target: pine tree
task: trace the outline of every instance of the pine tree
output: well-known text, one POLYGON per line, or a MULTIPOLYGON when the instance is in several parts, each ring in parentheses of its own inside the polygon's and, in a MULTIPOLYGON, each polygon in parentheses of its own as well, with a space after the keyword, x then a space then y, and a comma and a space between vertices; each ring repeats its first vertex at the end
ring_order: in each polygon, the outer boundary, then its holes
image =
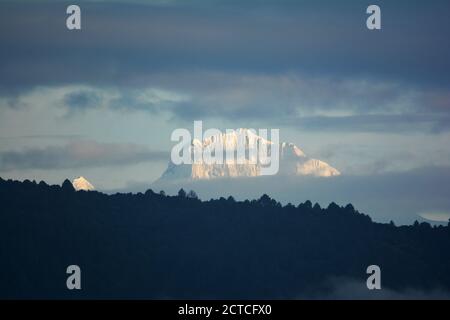
POLYGON ((63 183, 61 188, 62 188, 63 192, 64 191, 72 192, 75 191, 75 188, 74 188, 72 183, 67 179, 65 179, 63 183))
POLYGON ((187 198, 194 199, 198 199, 198 197, 195 191, 192 190, 191 189, 187 195, 187 198))
POLYGON ((184 189, 182 187, 178 192, 178 196, 182 198, 186 198, 186 193, 184 189))

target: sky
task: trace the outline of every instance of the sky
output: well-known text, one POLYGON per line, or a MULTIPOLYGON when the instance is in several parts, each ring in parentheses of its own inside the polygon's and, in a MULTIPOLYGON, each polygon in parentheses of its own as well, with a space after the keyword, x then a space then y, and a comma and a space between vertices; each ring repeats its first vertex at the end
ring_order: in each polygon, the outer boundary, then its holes
POLYGON ((170 133, 177 128, 193 129, 193 120, 201 120, 208 128, 279 128, 281 141, 293 142, 311 156, 328 162, 345 176, 362 182, 385 177, 424 177, 411 183, 425 183, 423 198, 439 205, 431 209, 441 215, 450 212, 450 203, 433 198, 447 186, 446 180, 433 184, 437 172, 447 173, 450 166, 450 83, 449 1, 365 1, 361 0, 335 1, 320 0, 274 1, 195 0, 191 1, 76 1, 81 8, 82 30, 70 31, 66 28, 66 8, 72 1, 22 1, 0 1, 0 178, 41 180, 57 183, 83 175, 101 191, 130 190, 137 186, 143 190, 160 176, 167 165, 171 148, 170 133), (372 3, 381 7, 382 29, 373 31, 366 29, 366 9, 372 3))

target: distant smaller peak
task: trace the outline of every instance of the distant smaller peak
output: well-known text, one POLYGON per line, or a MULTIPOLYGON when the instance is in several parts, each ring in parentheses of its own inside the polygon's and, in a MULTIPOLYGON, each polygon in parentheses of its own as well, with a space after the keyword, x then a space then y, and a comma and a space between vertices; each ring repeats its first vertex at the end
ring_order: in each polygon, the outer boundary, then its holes
POLYGON ((82 176, 79 176, 79 177, 73 180, 72 184, 76 191, 82 190, 87 191, 91 191, 95 190, 95 188, 87 179, 82 176))

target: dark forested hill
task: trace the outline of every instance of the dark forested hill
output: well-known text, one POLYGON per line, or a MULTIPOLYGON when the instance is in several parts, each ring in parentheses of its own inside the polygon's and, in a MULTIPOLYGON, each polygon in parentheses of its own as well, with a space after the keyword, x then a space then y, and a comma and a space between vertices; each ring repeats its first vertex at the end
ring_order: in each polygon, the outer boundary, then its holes
POLYGON ((341 207, 333 203, 324 209, 307 201, 297 206, 283 206, 266 196, 254 201, 237 202, 232 198, 207 201, 199 201, 193 193, 180 192, 179 196, 167 196, 149 191, 144 193, 107 195, 97 192, 75 192, 68 180, 61 186, 49 186, 44 183, 6 181, 0 180, 0 298, 272 298, 333 297, 334 292, 347 281, 365 286, 367 265, 379 265, 382 273, 382 288, 394 292, 445 292, 450 289, 450 232, 448 227, 433 227, 425 223, 399 227, 389 224, 374 224, 369 217, 356 211, 352 205, 341 207), (70 291, 66 287, 66 267, 73 264, 80 266, 82 273, 82 289, 70 291))

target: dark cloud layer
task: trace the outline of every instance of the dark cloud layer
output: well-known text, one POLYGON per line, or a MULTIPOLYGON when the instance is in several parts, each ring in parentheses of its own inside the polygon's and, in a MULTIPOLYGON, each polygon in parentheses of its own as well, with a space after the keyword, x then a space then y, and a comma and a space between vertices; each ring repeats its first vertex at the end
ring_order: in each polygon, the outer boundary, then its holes
POLYGON ((383 78, 399 78, 435 86, 449 85, 450 47, 448 40, 450 2, 446 1, 375 1, 382 6, 383 29, 379 32, 370 32, 365 28, 366 7, 373 2, 358 0, 341 2, 328 1, 275 1, 223 2, 196 1, 190 4, 175 2, 167 6, 143 5, 144 1, 131 3, 82 1, 83 31, 71 32, 65 29, 65 2, 8 2, 0 4, 0 40, 2 44, 0 55, 1 87, 12 89, 24 86, 61 83, 133 84, 141 82, 147 75, 158 71, 193 70, 199 69, 261 73, 275 73, 295 71, 311 74, 331 74, 339 77, 360 75, 383 78))
MULTIPOLYGON (((63 86, 69 84, 81 84, 87 87, 110 88, 121 92, 119 97, 109 103, 111 108, 124 110, 145 110, 155 113, 169 111, 174 118, 190 121, 202 118, 215 118, 246 122, 251 120, 270 121, 271 126, 291 125, 309 130, 384 132, 422 131, 436 133, 448 130, 450 105, 450 44, 448 40, 450 1, 383 1, 369 2, 364 0, 336 1, 220 1, 81 1, 82 15, 82 31, 67 31, 65 24, 67 2, 56 1, 9 1, 0 3, 0 74, 0 94, 6 98, 6 105, 15 106, 23 90, 43 86, 63 86), (189 99, 150 102, 136 99, 136 91, 157 87, 186 95, 189 99), (365 26, 367 5, 375 3, 382 7, 382 31, 369 31, 365 26)), ((104 98, 88 90, 66 94, 63 102, 71 111, 86 110, 101 105, 104 98)))
POLYGON ((435 134, 446 132, 450 129, 450 115, 446 114, 414 114, 393 114, 364 115, 344 116, 332 117, 328 116, 308 117, 287 120, 285 124, 295 126, 300 129, 309 131, 336 132, 386 132, 405 133, 409 132, 435 134))
POLYGON ((64 104, 67 106, 71 109, 84 109, 93 108, 99 105, 101 98, 95 93, 93 92, 80 91, 71 93, 65 95, 64 100, 64 104))
POLYGON ((162 161, 167 161, 169 155, 165 152, 153 151, 145 147, 132 144, 106 143, 85 140, 83 141, 74 141, 62 146, 51 146, 44 148, 37 148, 27 149, 20 151, 8 151, 0 152, 0 171, 31 169, 48 169, 50 170, 72 168, 97 167, 130 165, 143 162, 162 161))

